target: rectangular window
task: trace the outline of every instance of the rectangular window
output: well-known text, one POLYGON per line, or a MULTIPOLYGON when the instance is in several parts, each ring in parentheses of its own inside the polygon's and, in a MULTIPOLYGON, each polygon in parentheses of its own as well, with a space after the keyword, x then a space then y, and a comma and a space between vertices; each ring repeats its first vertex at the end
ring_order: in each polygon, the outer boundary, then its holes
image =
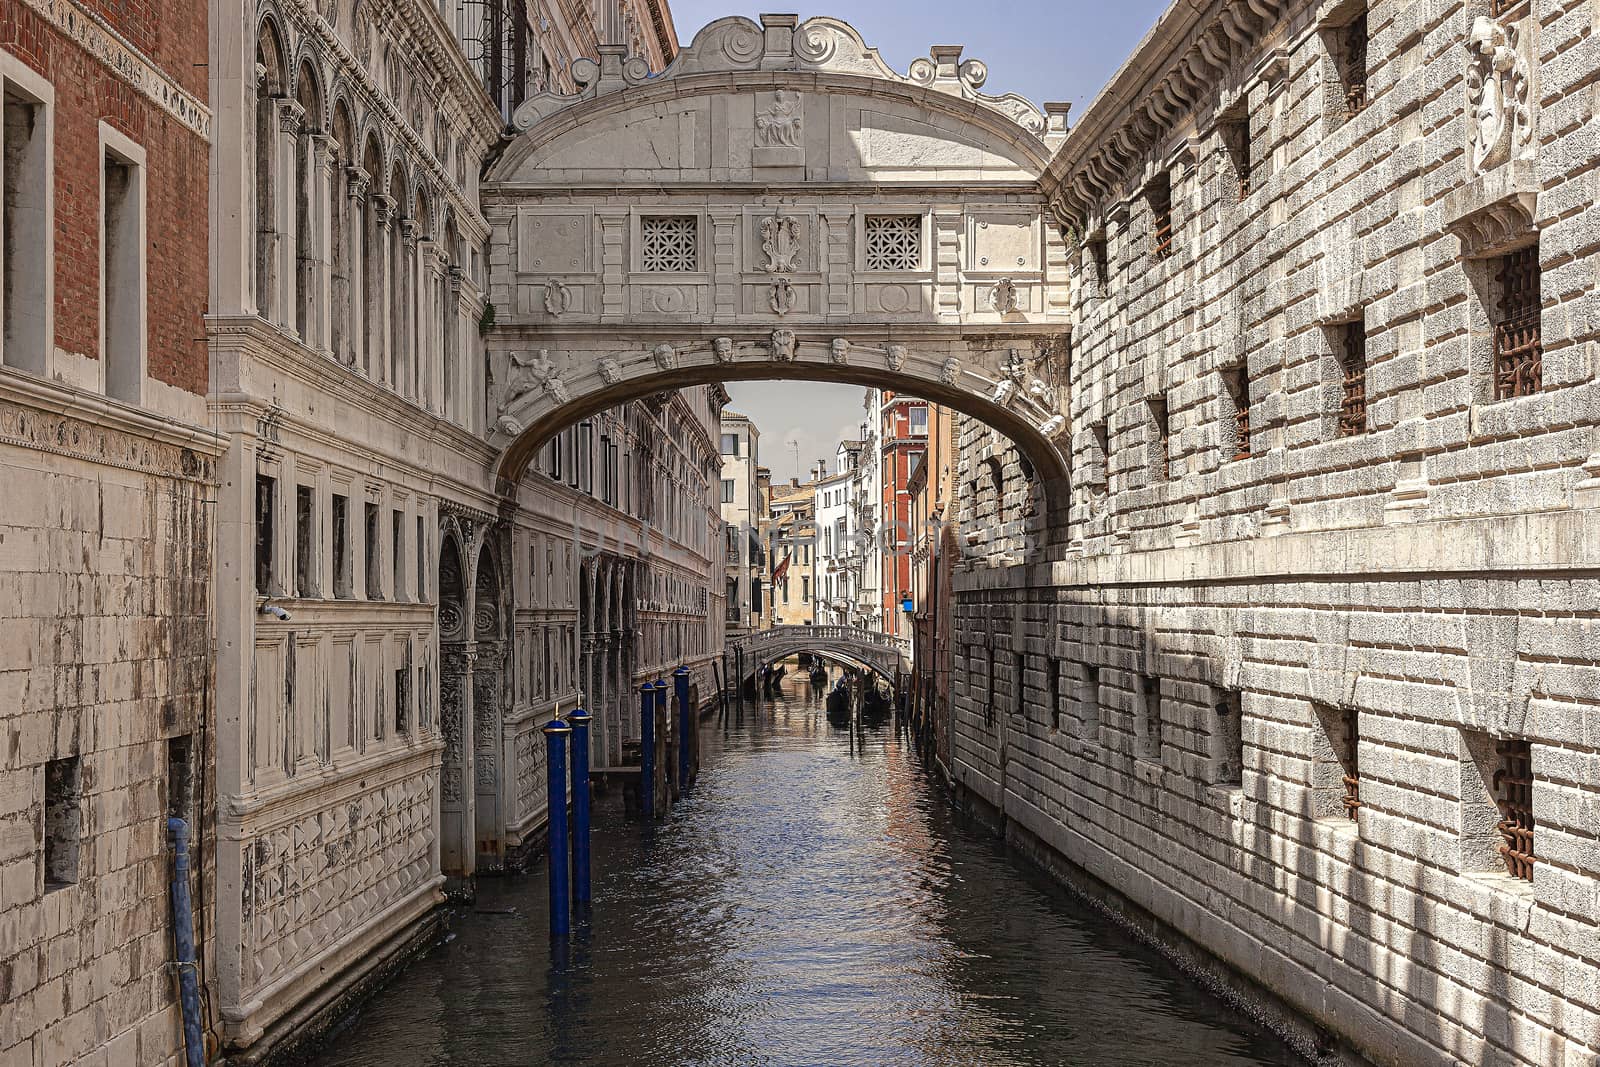
POLYGON ((802 601, 808 601, 810 598, 810 581, 809 576, 803 575, 801 581, 801 595, 802 601))
POLYGON ((103 352, 106 395, 135 404, 141 400, 145 342, 144 311, 145 296, 143 194, 141 167, 108 148, 103 158, 102 207, 103 238, 101 283, 103 352))
POLYGON ((171 817, 180 818, 192 824, 194 807, 192 734, 185 734, 167 739, 167 814, 171 817))
POLYGON ((566 481, 569 486, 577 488, 580 482, 577 445, 577 427, 572 427, 563 432, 561 436, 564 441, 563 452, 567 458, 566 471, 566 481))
POLYGON ((1247 369, 1241 366, 1223 370, 1221 374, 1224 390, 1224 400, 1229 409, 1231 434, 1232 458, 1236 460, 1248 459, 1251 455, 1250 388, 1247 369))
POLYGON ((1368 100, 1367 67, 1368 39, 1368 14, 1364 9, 1345 27, 1340 31, 1337 60, 1344 92, 1345 113, 1347 118, 1356 115, 1366 107, 1368 100))
POLYGON ((1366 390, 1366 329, 1363 319, 1344 324, 1341 330, 1341 351, 1339 355, 1342 374, 1342 390, 1338 427, 1340 436, 1354 436, 1366 433, 1368 428, 1366 390))
POLYGON ((910 409, 910 435, 916 437, 926 437, 928 433, 928 409, 919 407, 910 409))
POLYGON ((1151 243, 1152 255, 1158 259, 1170 258, 1174 252, 1174 225, 1171 177, 1164 172, 1157 174, 1146 191, 1146 198, 1151 215, 1151 243))
POLYGON ((992 724, 994 719, 996 695, 995 659, 993 646, 985 648, 986 662, 986 672, 985 676, 987 689, 984 714, 986 724, 992 724))
POLYGON ((1494 273, 1496 305, 1493 323, 1495 394, 1497 399, 1530 395, 1542 388, 1541 293, 1541 276, 1538 246, 1534 245, 1507 254, 1496 261, 1494 273))
POLYGON ((1097 741, 1101 719, 1100 691, 1101 687, 1100 667, 1086 664, 1083 668, 1083 691, 1080 698, 1080 713, 1084 740, 1097 741))
POLYGON ((1160 679, 1152 676, 1143 676, 1140 681, 1140 727, 1138 731, 1139 754, 1142 758, 1159 760, 1161 755, 1162 737, 1162 720, 1160 679))
POLYGON ((698 271, 698 216, 670 216, 665 217, 644 217, 640 219, 641 251, 640 263, 642 271, 674 273, 698 271))
POLYGON ((1061 705, 1061 684, 1062 661, 1052 658, 1047 660, 1046 671, 1048 685, 1049 719, 1053 731, 1060 731, 1062 714, 1061 705))
POLYGON ((381 586, 379 505, 368 501, 365 505, 364 543, 364 554, 367 598, 373 600, 383 600, 381 586))
POLYGON ((1359 790, 1359 715, 1356 709, 1313 704, 1315 732, 1313 736, 1312 785, 1313 816, 1317 818, 1337 818, 1355 822, 1360 805, 1359 790))
POLYGON ((78 882, 82 822, 81 811, 81 773, 79 756, 72 756, 47 762, 45 766, 44 844, 44 885, 47 892, 78 882))
POLYGON ((739 455, 739 439, 737 434, 727 433, 721 434, 721 446, 720 450, 722 455, 735 456, 739 455))
POLYGON ((578 476, 577 487, 586 494, 592 494, 594 461, 593 449, 594 441, 594 428, 592 423, 584 422, 579 427, 576 434, 578 476))
POLYGON ((256 479, 255 506, 255 585, 257 594, 265 596, 271 594, 274 566, 275 539, 276 479, 259 473, 256 479))
POLYGON ((1022 718, 1025 714, 1025 677, 1026 663, 1025 656, 1020 653, 1015 653, 1013 659, 1013 715, 1018 718, 1022 718))
POLYGON ((331 503, 333 590, 335 598, 347 599, 353 597, 352 568, 349 534, 349 504, 347 495, 333 494, 331 503))
POLYGON ((546 472, 552 479, 560 481, 562 477, 562 435, 558 434, 550 439, 550 443, 546 447, 546 472))
POLYGON ((1503 840, 1499 850, 1510 876, 1531 882, 1536 861, 1534 850, 1533 774, 1530 742, 1524 739, 1503 738, 1497 741, 1495 748, 1498 764, 1492 783, 1501 818, 1497 828, 1503 840))
POLYGON ((407 735, 410 731, 410 671, 408 667, 402 667, 395 670, 394 685, 394 724, 396 736, 407 735))
POLYGON ((870 271, 914 271, 922 268, 922 218, 918 215, 868 215, 863 219, 865 268, 870 271))
POLYGON ((1222 140, 1232 172, 1237 200, 1242 202, 1251 194, 1254 171, 1252 155, 1253 150, 1248 113, 1241 113, 1218 124, 1222 140))
POLYGON ((1090 457, 1091 469, 1086 474, 1086 480, 1092 485, 1097 485, 1101 493, 1109 491, 1111 448, 1108 423, 1103 420, 1093 424, 1090 428, 1096 454, 1090 457))
POLYGON ((1088 240, 1087 245, 1093 281, 1098 295, 1104 296, 1108 293, 1109 279, 1109 256, 1108 241, 1103 237, 1088 240))
POLYGON ((1170 476, 1170 425, 1168 404, 1165 396, 1147 398, 1151 430, 1151 447, 1150 468, 1152 479, 1162 481, 1168 480, 1170 476))
MULTIPOLYGON (((415 520, 415 586, 416 600, 420 602, 427 600, 426 570, 426 556, 427 550, 424 517, 418 516, 415 520)), ((532 567, 530 562, 530 575, 532 572, 532 567)))
POLYGON ((3 85, 3 126, 0 130, 0 250, 0 352, 0 364, 44 375, 49 347, 47 284, 51 220, 47 217, 50 161, 46 140, 47 116, 45 104, 21 92, 17 85, 3 85))
POLYGON ((723 503, 733 503, 735 499, 735 482, 731 479, 722 479, 721 483, 722 495, 721 499, 723 503))
POLYGON ((404 517, 402 510, 394 509, 392 513, 391 531, 392 541, 393 599, 397 601, 404 599, 404 565, 405 555, 403 543, 404 531, 403 521, 404 517))
POLYGON ((315 533, 314 488, 298 484, 296 488, 296 549, 295 596, 304 598, 314 594, 315 559, 314 555, 316 540, 315 533))
POLYGON ((1242 693, 1237 690, 1225 690, 1215 705, 1211 741, 1215 784, 1233 787, 1242 787, 1243 743, 1242 714, 1242 693))

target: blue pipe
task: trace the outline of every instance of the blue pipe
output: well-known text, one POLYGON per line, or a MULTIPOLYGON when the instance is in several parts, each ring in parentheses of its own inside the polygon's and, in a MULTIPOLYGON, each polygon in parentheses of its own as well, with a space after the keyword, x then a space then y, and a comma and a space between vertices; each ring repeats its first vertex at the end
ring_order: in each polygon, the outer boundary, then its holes
POLYGON ((678 774, 680 791, 687 789, 690 781, 692 756, 690 739, 694 726, 693 716, 689 706, 689 685, 691 673, 686 667, 680 666, 674 673, 675 693, 678 706, 679 725, 678 774))
POLYGON ((542 727, 547 741, 548 852, 550 933, 553 939, 568 937, 570 932, 568 819, 566 802, 567 794, 566 740, 572 730, 558 718, 542 727))
POLYGON ((174 848, 174 865, 171 892, 177 959, 176 963, 187 1067, 204 1067, 205 1051, 201 1025, 192 907, 189 885, 189 827, 184 819, 169 816, 167 826, 174 848))
POLYGON ((573 900, 580 910, 591 902, 590 875, 590 837, 589 728, 593 717, 580 708, 566 720, 572 730, 571 749, 573 830, 572 839, 573 900))
POLYGON ((654 686, 647 682, 641 685, 641 717, 640 724, 641 758, 639 793, 641 815, 646 818, 652 818, 655 813, 655 735, 654 686))
MULTIPOLYGON (((655 717, 657 724, 665 727, 669 737, 671 732, 671 720, 665 715, 667 700, 667 686, 665 680, 657 679, 653 684, 655 707, 655 717)), ((662 771, 663 776, 670 774, 671 768, 670 762, 662 771)), ((668 794, 669 805, 671 800, 671 793, 669 789, 668 794)))

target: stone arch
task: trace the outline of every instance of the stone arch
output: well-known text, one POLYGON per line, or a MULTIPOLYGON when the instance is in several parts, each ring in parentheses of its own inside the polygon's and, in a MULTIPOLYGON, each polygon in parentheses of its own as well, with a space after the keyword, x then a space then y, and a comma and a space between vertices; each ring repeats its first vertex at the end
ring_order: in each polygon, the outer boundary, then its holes
POLYGON ((360 197, 359 220, 359 242, 361 267, 360 314, 363 330, 361 363, 368 377, 384 379, 381 302, 382 278, 382 197, 377 187, 382 180, 382 149, 377 134, 369 127, 362 141, 361 166, 367 184, 364 196, 360 197))
POLYGON ((293 326, 302 340, 309 344, 320 344, 319 255, 316 215, 320 196, 318 188, 321 171, 320 160, 314 137, 326 131, 325 99, 320 78, 308 53, 303 52, 294 78, 295 99, 301 110, 300 120, 293 134, 294 170, 294 222, 292 236, 293 260, 293 326))
POLYGON ((495 539, 489 536, 478 548, 474 566, 471 629, 474 653, 471 672, 474 751, 474 834, 477 868, 497 868, 503 865, 505 842, 505 809, 500 769, 504 765, 503 726, 507 700, 509 617, 502 569, 495 539))
POLYGON ((253 266, 257 311, 265 318, 276 319, 281 312, 279 291, 280 199, 285 193, 278 188, 281 119, 280 112, 281 102, 287 100, 290 80, 286 62, 287 50, 277 17, 269 14, 259 20, 256 44, 256 62, 260 71, 256 86, 253 149, 254 212, 253 231, 255 236, 253 266))
POLYGON ((387 233, 389 337, 390 380, 397 393, 414 398, 420 395, 417 358, 414 345, 413 312, 416 303, 414 221, 411 214, 413 207, 411 190, 403 160, 398 152, 390 168, 387 184, 391 215, 387 233))
POLYGON ((440 863, 445 876, 460 879, 472 876, 475 857, 470 783, 474 780, 473 763, 471 692, 472 653, 470 643, 471 598, 466 579, 466 546, 453 519, 442 521, 438 573, 438 626, 440 645, 440 728, 443 742, 440 789, 440 863))
POLYGON ((341 94, 331 108, 330 130, 333 144, 337 146, 338 157, 329 180, 330 211, 330 347, 336 359, 347 366, 354 365, 352 289, 352 259, 356 238, 352 232, 351 221, 353 217, 351 174, 358 156, 355 128, 347 98, 341 94))

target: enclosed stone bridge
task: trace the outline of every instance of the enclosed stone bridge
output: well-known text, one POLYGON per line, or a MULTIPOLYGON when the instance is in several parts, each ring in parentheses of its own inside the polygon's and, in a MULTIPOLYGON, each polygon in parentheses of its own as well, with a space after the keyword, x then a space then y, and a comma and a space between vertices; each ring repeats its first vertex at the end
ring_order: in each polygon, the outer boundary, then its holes
POLYGON ((790 625, 749 632, 731 637, 727 644, 728 652, 745 678, 758 674, 761 667, 803 652, 825 656, 857 667, 873 670, 890 680, 909 671, 909 642, 892 635, 856 627, 833 625, 790 625))

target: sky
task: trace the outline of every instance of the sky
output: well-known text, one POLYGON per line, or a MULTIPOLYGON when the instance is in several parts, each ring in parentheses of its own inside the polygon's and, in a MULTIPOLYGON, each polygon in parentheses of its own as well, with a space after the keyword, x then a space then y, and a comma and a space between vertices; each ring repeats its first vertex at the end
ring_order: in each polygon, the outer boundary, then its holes
MULTIPOLYGON (((1037 103, 1068 100, 1079 115, 1165 9, 1167 0, 1012 0, 1008 3, 975 4, 953 0, 827 0, 817 8, 768 0, 672 0, 671 8, 679 38, 686 46, 702 25, 731 14, 757 18, 762 11, 792 11, 803 18, 826 14, 852 23, 893 69, 903 72, 933 44, 963 44, 965 57, 983 60, 990 72, 983 93, 1016 92, 1037 103)), ((732 409, 752 417, 761 432, 759 461, 771 469, 775 480, 786 480, 797 473, 793 441, 799 445, 799 473, 804 474, 820 458, 833 459, 839 439, 856 436, 864 414, 861 387, 804 382, 728 382, 732 409)))

